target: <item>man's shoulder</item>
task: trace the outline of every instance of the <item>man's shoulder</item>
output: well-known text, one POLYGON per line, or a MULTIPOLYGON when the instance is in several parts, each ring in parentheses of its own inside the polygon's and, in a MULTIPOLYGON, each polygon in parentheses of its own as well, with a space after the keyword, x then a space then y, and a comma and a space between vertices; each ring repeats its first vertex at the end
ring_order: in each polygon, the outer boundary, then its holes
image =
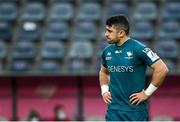
POLYGON ((145 47, 146 45, 139 41, 135 39, 131 39, 131 41, 134 46, 141 47, 145 47))
POLYGON ((147 47, 146 46, 146 45, 139 41, 134 39, 131 39, 131 45, 133 45, 133 49, 136 50, 141 50, 147 47))
POLYGON ((103 51, 106 51, 112 49, 114 46, 114 44, 110 44, 106 46, 103 51))

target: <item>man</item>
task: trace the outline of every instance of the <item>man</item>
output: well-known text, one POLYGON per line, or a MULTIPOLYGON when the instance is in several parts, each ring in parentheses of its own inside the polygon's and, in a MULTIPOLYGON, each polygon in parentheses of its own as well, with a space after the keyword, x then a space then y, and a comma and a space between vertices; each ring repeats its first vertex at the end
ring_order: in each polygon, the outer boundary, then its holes
POLYGON ((168 69, 165 64, 152 50, 136 40, 129 37, 129 21, 125 16, 121 15, 119 16, 114 16, 109 18, 106 22, 106 30, 105 35, 107 40, 110 45, 105 48, 102 54, 102 63, 101 68, 99 74, 99 78, 101 89, 102 95, 104 102, 108 104, 106 116, 107 121, 148 121, 148 115, 147 100, 158 87, 162 84, 164 79, 168 72, 168 69), (145 74, 147 65, 153 69, 153 73, 151 82, 149 86, 145 90, 145 74))

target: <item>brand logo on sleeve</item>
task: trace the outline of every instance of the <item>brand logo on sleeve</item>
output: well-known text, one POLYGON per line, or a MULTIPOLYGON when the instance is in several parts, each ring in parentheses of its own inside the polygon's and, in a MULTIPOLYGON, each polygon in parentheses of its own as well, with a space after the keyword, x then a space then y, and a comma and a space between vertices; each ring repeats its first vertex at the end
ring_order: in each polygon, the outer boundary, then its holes
POLYGON ((107 56, 110 56, 111 54, 111 52, 109 52, 108 51, 107 56))
POLYGON ((145 48, 142 50, 144 53, 148 53, 151 49, 149 48, 145 48))
POLYGON ((109 60, 111 60, 112 59, 111 54, 111 52, 108 52, 106 58, 104 59, 109 60))
POLYGON ((160 57, 149 48, 145 48, 142 50, 145 54, 146 52, 146 54, 151 60, 153 62, 159 58, 160 57))
POLYGON ((115 53, 116 54, 122 53, 122 50, 116 50, 115 53))
POLYGON ((152 60, 150 61, 154 61, 153 62, 159 58, 159 56, 157 54, 150 50, 147 54, 147 56, 152 60))

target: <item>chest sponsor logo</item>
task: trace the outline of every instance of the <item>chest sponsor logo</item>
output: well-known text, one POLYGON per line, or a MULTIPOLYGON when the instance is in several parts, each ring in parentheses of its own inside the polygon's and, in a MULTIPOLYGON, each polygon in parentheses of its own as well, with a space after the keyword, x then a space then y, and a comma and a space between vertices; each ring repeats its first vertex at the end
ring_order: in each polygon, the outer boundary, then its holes
POLYGON ((108 66, 109 73, 110 72, 133 72, 134 68, 133 66, 108 66))

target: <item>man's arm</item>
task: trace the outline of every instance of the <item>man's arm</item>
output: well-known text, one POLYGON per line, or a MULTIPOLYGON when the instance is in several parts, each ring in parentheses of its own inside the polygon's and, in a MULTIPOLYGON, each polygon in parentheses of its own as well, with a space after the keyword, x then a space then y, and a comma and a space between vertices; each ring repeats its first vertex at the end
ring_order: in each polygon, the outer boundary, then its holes
POLYGON ((109 73, 107 69, 102 65, 99 73, 99 81, 101 88, 101 92, 103 99, 106 103, 110 103, 111 101, 111 95, 109 91, 109 73))
POLYGON ((153 73, 151 82, 154 86, 159 87, 163 82, 168 72, 168 69, 164 62, 161 60, 159 60, 151 66, 153 70, 153 73))
POLYGON ((168 69, 164 62, 161 59, 157 61, 152 65, 151 66, 153 70, 153 72, 152 79, 150 84, 146 90, 141 92, 132 94, 130 97, 130 101, 132 104, 136 103, 137 105, 142 102, 148 99, 159 86, 163 83, 164 79, 166 76, 168 72, 168 69))

